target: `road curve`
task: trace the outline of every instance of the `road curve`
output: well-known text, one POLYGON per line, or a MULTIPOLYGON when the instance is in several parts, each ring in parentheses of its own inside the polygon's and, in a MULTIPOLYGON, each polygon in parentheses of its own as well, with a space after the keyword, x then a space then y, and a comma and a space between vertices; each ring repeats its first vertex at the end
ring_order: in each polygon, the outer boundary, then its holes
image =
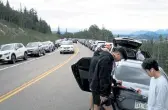
POLYGON ((92 56, 92 52, 87 48, 79 44, 75 45, 78 49, 79 53, 72 56, 71 54, 60 55, 58 51, 48 56, 19 65, 15 67, 10 68, 0 71, 0 110, 84 110, 88 109, 89 104, 89 93, 86 93, 80 90, 72 74, 70 66, 82 57, 92 56), (1 96, 17 88, 30 81, 36 78, 41 78, 41 79, 34 82, 30 82, 30 85, 26 87, 21 89, 20 91, 16 90, 16 93, 8 97, 7 98, 8 94, 7 94, 6 99, 2 97, 1 96), (2 102, 2 98, 4 99, 2 102), (40 77, 37 76, 42 76, 40 77))

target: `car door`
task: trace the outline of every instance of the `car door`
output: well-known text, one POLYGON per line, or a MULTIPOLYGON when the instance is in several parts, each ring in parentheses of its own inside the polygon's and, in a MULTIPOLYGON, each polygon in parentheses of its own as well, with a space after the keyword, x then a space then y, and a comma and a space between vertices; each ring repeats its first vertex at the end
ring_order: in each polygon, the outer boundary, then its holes
POLYGON ((21 43, 19 44, 20 48, 20 52, 21 56, 24 56, 25 50, 26 52, 24 45, 21 43))
POLYGON ((77 83, 81 90, 88 92, 90 92, 89 83, 88 78, 89 80, 89 69, 91 58, 92 57, 84 57, 82 58, 76 63, 71 66, 72 71, 77 83))
POLYGON ((15 44, 15 50, 16 58, 19 58, 21 55, 20 51, 19 44, 15 44))
POLYGON ((42 54, 44 48, 41 42, 40 44, 39 42, 38 47, 39 49, 42 54))

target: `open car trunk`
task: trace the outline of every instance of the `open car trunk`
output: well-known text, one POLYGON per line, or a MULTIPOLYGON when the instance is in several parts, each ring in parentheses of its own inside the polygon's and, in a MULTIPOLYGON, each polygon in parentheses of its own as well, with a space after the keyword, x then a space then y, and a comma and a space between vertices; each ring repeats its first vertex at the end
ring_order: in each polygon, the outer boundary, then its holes
MULTIPOLYGON (((114 38, 113 41, 114 47, 120 47, 118 46, 126 48, 128 59, 131 59, 136 60, 136 54, 137 50, 141 47, 142 43, 142 42, 139 41, 134 39, 128 38, 114 38)), ((150 56, 149 52, 145 51, 142 50, 141 52, 144 56, 146 58, 151 58, 151 54, 150 56)))
POLYGON ((113 40, 114 46, 120 46, 133 49, 137 49, 141 47, 140 46, 142 45, 142 42, 139 41, 134 39, 128 38, 114 38, 113 40))
POLYGON ((89 86, 89 80, 88 82, 89 76, 89 69, 91 58, 92 57, 84 57, 82 58, 76 63, 71 66, 73 74, 81 90, 88 92, 91 92, 89 86))

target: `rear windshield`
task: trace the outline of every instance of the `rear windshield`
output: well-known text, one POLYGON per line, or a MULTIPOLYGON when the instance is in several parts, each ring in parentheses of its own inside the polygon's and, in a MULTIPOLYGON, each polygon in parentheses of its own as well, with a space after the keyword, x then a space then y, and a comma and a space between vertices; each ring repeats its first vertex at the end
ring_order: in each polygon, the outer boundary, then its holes
POLYGON ((63 45, 72 45, 74 44, 70 41, 64 41, 60 44, 63 45))
POLYGON ((115 71, 115 76, 118 80, 122 80, 128 82, 136 83, 145 85, 149 86, 150 84, 150 78, 144 70, 140 68, 131 67, 127 66, 118 66, 115 71))

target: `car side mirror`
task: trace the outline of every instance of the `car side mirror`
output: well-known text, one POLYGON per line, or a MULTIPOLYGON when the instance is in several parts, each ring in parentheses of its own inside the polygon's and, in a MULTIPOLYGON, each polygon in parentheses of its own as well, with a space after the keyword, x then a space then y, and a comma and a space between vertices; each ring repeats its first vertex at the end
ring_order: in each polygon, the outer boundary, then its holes
POLYGON ((15 50, 18 50, 20 48, 16 47, 15 50))

